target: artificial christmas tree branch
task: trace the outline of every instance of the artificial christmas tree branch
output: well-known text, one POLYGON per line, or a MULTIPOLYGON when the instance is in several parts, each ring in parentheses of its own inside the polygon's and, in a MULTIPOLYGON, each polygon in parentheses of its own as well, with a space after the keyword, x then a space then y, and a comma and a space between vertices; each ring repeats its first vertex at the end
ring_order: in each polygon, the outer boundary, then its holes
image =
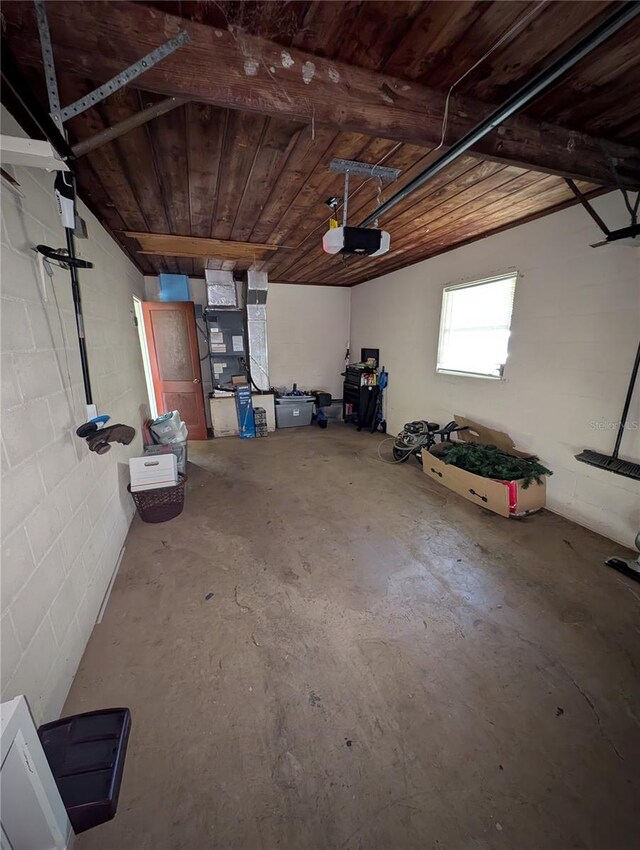
POLYGON ((534 456, 529 458, 516 457, 508 454, 491 445, 479 445, 471 443, 457 442, 442 447, 445 462, 480 476, 504 481, 523 480, 523 489, 527 489, 532 482, 542 483, 542 475, 552 475, 552 471, 540 464, 538 458, 534 456))

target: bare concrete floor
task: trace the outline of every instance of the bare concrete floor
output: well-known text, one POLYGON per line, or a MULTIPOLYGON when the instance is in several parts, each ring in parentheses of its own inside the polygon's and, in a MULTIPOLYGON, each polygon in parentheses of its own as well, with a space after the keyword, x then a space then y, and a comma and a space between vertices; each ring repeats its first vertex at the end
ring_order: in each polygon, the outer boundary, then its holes
POLYGON ((156 526, 133 522, 125 557, 102 624, 95 628, 66 706, 67 713, 120 704, 132 708, 133 726, 117 819, 79 838, 82 850, 273 850, 460 850, 498 848, 509 850, 634 850, 640 846, 640 658, 640 587, 602 566, 602 559, 620 547, 547 512, 518 523, 484 512, 426 478, 416 464, 385 466, 376 458, 376 438, 333 423, 326 432, 306 427, 252 441, 229 439, 192 445, 188 502, 181 518, 156 526))

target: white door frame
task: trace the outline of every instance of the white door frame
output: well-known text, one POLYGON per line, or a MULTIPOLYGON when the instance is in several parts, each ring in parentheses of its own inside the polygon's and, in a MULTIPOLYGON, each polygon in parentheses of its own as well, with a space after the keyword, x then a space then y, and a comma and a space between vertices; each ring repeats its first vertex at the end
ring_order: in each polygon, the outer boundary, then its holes
POLYGON ((135 294, 133 297, 134 309, 141 351, 150 410, 150 415, 152 419, 157 419, 158 413, 153 382, 147 341, 142 310, 142 301, 135 294))

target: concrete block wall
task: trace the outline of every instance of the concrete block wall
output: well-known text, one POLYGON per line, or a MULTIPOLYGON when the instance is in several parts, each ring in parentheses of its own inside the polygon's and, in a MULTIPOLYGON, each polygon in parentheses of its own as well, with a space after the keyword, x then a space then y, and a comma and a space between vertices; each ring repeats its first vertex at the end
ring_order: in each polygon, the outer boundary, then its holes
POLYGON ((329 391, 334 398, 342 398, 342 389, 345 353, 349 343, 351 294, 349 289, 338 287, 282 284, 270 286, 267 307, 267 313, 270 379, 273 385, 291 387, 295 381, 301 389, 321 389, 329 391))
MULTIPOLYGON (((603 236, 581 206, 575 206, 362 284, 351 289, 351 341, 354 354, 363 346, 378 347, 390 374, 386 415, 390 433, 397 432, 407 420, 428 418, 446 422, 460 414, 509 432, 520 448, 537 454, 555 472, 546 485, 549 508, 630 547, 640 526, 640 483, 575 461, 574 455, 586 447, 609 454, 612 450, 640 333, 640 250, 624 246, 589 247, 603 236), (443 286, 485 277, 513 269, 520 272, 515 294, 509 354, 504 381, 435 374, 443 286)), ((620 456, 640 460, 640 384, 636 389, 620 456)), ((619 192, 597 198, 594 205, 611 229, 630 224, 619 192)), ((387 224, 393 235, 393 220, 387 224)))
MULTIPOLYGON (((139 433, 128 448, 117 444, 104 456, 93 455, 73 431, 85 418, 85 403, 68 271, 57 269, 43 289, 32 246, 41 242, 59 248, 65 241, 53 195, 53 175, 34 169, 14 168, 24 199, 3 188, 1 245, 2 451, 2 553, 0 581, 2 657, 1 662, 2 700, 25 692, 37 723, 58 717, 120 555, 134 510, 127 488, 129 455, 141 453, 139 433)), ((143 298, 143 277, 82 203, 79 210, 87 223, 89 239, 77 241, 79 254, 94 263, 94 269, 80 272, 93 394, 100 413, 110 413, 111 421, 131 424, 139 430, 141 406, 148 404, 138 338, 133 319, 133 294, 143 298)), ((6 110, 2 111, 2 133, 25 135, 6 110)))

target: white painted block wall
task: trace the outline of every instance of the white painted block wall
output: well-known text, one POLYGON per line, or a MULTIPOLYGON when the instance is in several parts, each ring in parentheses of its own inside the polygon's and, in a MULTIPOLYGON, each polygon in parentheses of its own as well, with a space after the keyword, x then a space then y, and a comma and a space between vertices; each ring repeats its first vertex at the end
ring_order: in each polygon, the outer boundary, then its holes
MULTIPOLYGON (((364 346, 381 348, 381 359, 390 373, 386 414, 390 432, 397 432, 407 420, 427 418, 445 422, 459 413, 510 432, 519 447, 535 453, 555 472, 548 482, 548 507, 630 547, 640 526, 640 483, 577 462, 573 455, 585 448, 611 453, 640 333, 640 251, 632 247, 588 247, 603 236, 582 208, 576 206, 352 288, 351 317, 352 351, 364 346), (516 288, 509 355, 504 382, 435 374, 443 286, 487 276, 514 268, 522 274, 516 288)), ((621 454, 640 462, 640 389, 638 385, 621 454)), ((612 229, 630 223, 619 194, 613 193, 595 200, 595 207, 612 229)))
MULTIPOLYGON (((1 268, 2 348, 2 548, 1 575, 2 700, 26 693, 37 724, 58 716, 90 635, 135 510, 127 490, 129 455, 140 453, 141 443, 139 434, 128 448, 115 443, 108 455, 96 456, 73 432, 85 419, 85 403, 68 271, 56 269, 52 287, 47 281, 46 296, 42 293, 32 246, 42 242, 59 248, 65 242, 53 196, 53 175, 33 169, 12 169, 26 198, 20 199, 5 189, 2 193, 1 268)), ((143 277, 82 203, 79 210, 86 221, 90 239, 77 241, 79 255, 94 262, 94 269, 80 272, 93 393, 100 412, 140 429, 140 406, 146 404, 146 392, 137 332, 133 322, 133 294, 143 297, 143 277)), ((3 108, 2 133, 25 135, 3 108)))
POLYGON ((341 398, 344 366, 344 355, 349 342, 350 324, 350 290, 342 287, 275 284, 270 286, 267 305, 267 315, 270 377, 273 387, 285 386, 290 388, 295 381, 301 389, 321 389, 329 391, 334 398, 341 398))

